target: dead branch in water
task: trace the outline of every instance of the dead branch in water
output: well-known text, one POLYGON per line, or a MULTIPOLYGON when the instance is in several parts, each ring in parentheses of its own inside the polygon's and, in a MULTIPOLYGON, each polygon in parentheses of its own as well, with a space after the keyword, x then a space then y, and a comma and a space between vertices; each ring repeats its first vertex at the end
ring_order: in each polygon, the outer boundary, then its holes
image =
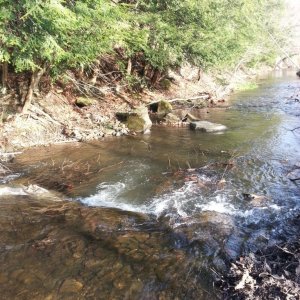
POLYGON ((295 128, 290 130, 290 131, 294 132, 296 130, 300 129, 300 126, 295 128))
POLYGON ((296 181, 300 180, 300 177, 292 179, 290 177, 290 180, 294 182, 295 181, 296 181))
POLYGON ((115 167, 116 166, 120 165, 124 163, 124 161, 121 161, 121 162, 108 166, 102 168, 98 170, 98 173, 102 172, 104 170, 115 167))
MULTIPOLYGON (((211 98, 211 95, 209 93, 205 93, 205 94, 193 97, 185 98, 176 98, 168 100, 164 100, 170 103, 177 102, 186 102, 196 100, 207 100, 211 98)), ((154 101, 148 104, 148 106, 159 103, 162 100, 157 100, 159 101, 154 101)))
POLYGON ((288 129, 290 128, 283 127, 285 130, 293 132, 299 129, 300 129, 300 126, 294 128, 292 129, 288 129))

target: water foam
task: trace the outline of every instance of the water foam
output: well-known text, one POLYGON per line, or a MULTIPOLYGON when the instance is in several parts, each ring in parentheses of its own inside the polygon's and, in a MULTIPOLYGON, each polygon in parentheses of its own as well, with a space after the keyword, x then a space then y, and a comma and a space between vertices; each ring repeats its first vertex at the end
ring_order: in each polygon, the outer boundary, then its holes
POLYGON ((29 194, 25 192, 24 188, 18 187, 20 188, 14 187, 16 188, 10 187, 1 187, 0 190, 0 196, 8 196, 12 195, 13 196, 18 195, 22 196, 22 195, 24 196, 29 194))
POLYGON ((49 191, 43 188, 36 185, 32 185, 26 186, 20 185, 22 186, 15 187, 3 186, 5 187, 0 187, 0 196, 24 196, 38 194, 45 194, 49 193, 49 191))
POLYGON ((232 215, 237 215, 239 212, 239 210, 232 205, 232 204, 228 202, 228 197, 225 196, 227 195, 221 194, 217 194, 215 197, 215 199, 208 202, 209 203, 196 204, 195 206, 203 211, 212 211, 225 214, 232 215))
MULTIPOLYGON (((209 193, 204 193, 202 188, 197 185, 197 183, 190 181, 186 182, 182 187, 176 189, 171 192, 152 198, 142 204, 133 204, 129 199, 124 196, 134 186, 126 180, 122 182, 109 183, 105 182, 98 185, 97 193, 89 197, 77 199, 88 206, 112 207, 128 211, 138 212, 156 215, 158 217, 164 215, 185 218, 202 211, 210 211, 248 219, 248 221, 264 218, 265 213, 269 211, 278 211, 282 208, 271 202, 269 205, 260 207, 248 207, 243 205, 243 208, 239 207, 238 202, 235 202, 236 196, 236 192, 232 193, 232 186, 230 190, 219 190, 209 193)), ((207 182, 213 179, 202 175, 198 178, 203 182, 207 182)))
MULTIPOLYGON (((126 191, 131 190, 127 183, 122 182, 110 183, 105 182, 98 185, 97 193, 89 197, 77 199, 88 206, 112 207, 130 211, 154 214, 154 215, 159 216, 167 213, 170 214, 175 214, 184 218, 189 216, 196 212, 205 211, 213 211, 221 213, 233 215, 239 213, 239 210, 232 205, 229 201, 229 198, 224 194, 213 194, 208 198, 201 193, 201 189, 196 186, 194 182, 187 182, 180 188, 173 190, 172 192, 157 196, 147 201, 143 204, 136 204, 128 203, 128 199, 124 198, 123 195, 126 191)), ((203 177, 201 181, 208 181, 208 177, 203 177)))
POLYGON ((117 208, 128 211, 141 212, 145 212, 145 207, 137 205, 133 205, 128 203, 127 204, 125 199, 123 199, 122 195, 129 187, 123 182, 110 183, 104 182, 99 184, 97 189, 97 193, 88 197, 84 198, 77 199, 84 204, 89 206, 104 207, 108 207, 117 208))

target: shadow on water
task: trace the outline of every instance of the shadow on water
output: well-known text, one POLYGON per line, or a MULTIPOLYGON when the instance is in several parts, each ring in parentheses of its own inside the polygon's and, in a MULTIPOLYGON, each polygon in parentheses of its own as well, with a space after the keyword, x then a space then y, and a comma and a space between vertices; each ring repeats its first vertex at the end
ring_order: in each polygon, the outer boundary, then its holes
POLYGON ((154 127, 151 135, 108 139, 98 142, 55 146, 28 150, 17 158, 11 167, 16 173, 15 177, 4 178, 0 187, 1 265, 0 280, 4 299, 214 299, 218 298, 212 283, 216 274, 226 272, 229 262, 245 252, 254 251, 295 234, 298 229, 291 223, 292 216, 298 215, 299 203, 299 186, 288 178, 299 171, 299 132, 290 130, 300 125, 298 113, 300 104, 296 100, 295 92, 300 84, 298 79, 289 75, 279 76, 272 74, 258 89, 233 95, 230 108, 207 111, 193 112, 209 120, 226 125, 229 129, 222 134, 209 134, 190 131, 186 128, 154 127))

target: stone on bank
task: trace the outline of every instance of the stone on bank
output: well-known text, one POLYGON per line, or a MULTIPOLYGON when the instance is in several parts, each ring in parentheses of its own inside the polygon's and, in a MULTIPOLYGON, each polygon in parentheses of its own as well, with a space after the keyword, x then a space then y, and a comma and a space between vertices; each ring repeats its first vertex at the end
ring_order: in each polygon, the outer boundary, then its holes
POLYGON ((190 129, 199 131, 211 133, 216 132, 221 132, 226 130, 227 128, 226 126, 221 124, 209 122, 210 121, 195 121, 190 123, 190 129))
POLYGON ((150 120, 147 107, 143 106, 137 107, 134 111, 125 113, 117 113, 116 115, 118 119, 126 124, 129 130, 140 133, 140 132, 145 134, 149 133, 152 126, 152 121, 150 120))

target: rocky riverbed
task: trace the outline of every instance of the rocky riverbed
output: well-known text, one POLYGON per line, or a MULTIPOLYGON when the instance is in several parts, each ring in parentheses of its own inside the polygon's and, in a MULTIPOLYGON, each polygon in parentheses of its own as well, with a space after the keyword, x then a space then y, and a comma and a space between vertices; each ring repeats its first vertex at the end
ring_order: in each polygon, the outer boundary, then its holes
POLYGON ((207 292, 199 282, 203 282, 207 276, 205 271, 201 272, 202 264, 202 258, 195 260, 186 249, 176 244, 184 238, 163 224, 158 222, 149 215, 131 213, 109 208, 84 208, 81 204, 57 200, 56 201, 46 193, 37 197, 20 195, 1 197, 1 220, 1 266, 0 280, 3 287, 1 296, 5 299, 72 299, 76 298, 83 299, 146 299, 170 299, 179 298, 204 299, 208 298, 211 292, 207 292))

